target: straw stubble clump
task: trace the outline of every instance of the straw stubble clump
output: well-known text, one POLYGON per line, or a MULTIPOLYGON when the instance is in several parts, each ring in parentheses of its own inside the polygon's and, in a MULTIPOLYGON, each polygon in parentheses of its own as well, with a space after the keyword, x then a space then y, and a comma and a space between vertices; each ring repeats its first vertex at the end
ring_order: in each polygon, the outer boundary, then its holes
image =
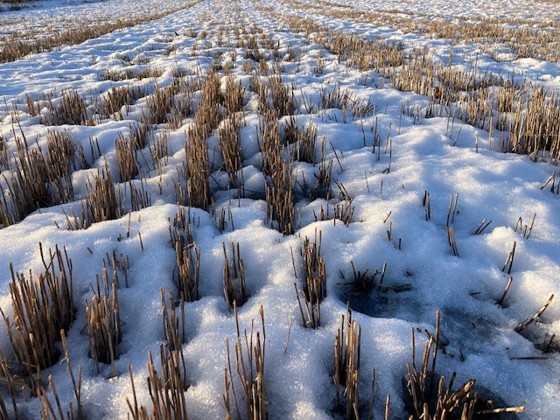
POLYGON ((175 251, 176 261, 175 279, 179 298, 184 301, 189 302, 199 300, 199 294, 200 268, 201 255, 193 236, 191 229, 191 213, 186 211, 184 207, 181 207, 174 219, 173 224, 169 228, 171 244, 175 251))
POLYGON ((49 131, 46 137, 46 154, 41 147, 29 147, 26 139, 15 138, 18 151, 11 173, 2 175, 0 182, 0 224, 8 226, 18 223, 35 210, 42 208, 70 202, 74 200, 74 191, 72 181, 73 172, 86 166, 83 148, 75 147, 72 140, 65 131, 49 131))
POLYGON ((236 307, 241 307, 247 300, 249 296, 246 288, 245 271, 245 266, 240 254, 240 244, 231 242, 230 249, 229 258, 225 242, 223 245, 224 258, 223 279, 223 291, 226 304, 229 310, 233 310, 236 307))
POLYGON ((525 406, 513 407, 495 407, 496 401, 486 399, 476 387, 476 379, 469 379, 454 390, 455 381, 457 374, 453 372, 448 383, 445 377, 436 373, 438 350, 441 350, 442 336, 440 328, 440 313, 439 309, 436 313, 436 323, 435 336, 429 333, 429 339, 425 345, 420 366, 417 366, 415 351, 416 342, 414 328, 411 332, 412 342, 412 363, 407 363, 407 372, 403 381, 410 398, 407 402, 407 408, 411 417, 415 419, 434 419, 449 418, 453 416, 459 416, 463 419, 472 419, 504 413, 520 413, 525 410, 525 406))
POLYGON ((204 81, 202 87, 200 103, 194 117, 194 122, 188 129, 188 138, 185 146, 186 158, 185 169, 184 173, 186 182, 187 202, 190 206, 206 209, 210 206, 210 185, 209 180, 210 174, 207 139, 218 126, 220 122, 220 117, 219 108, 223 99, 221 93, 220 77, 212 71, 210 71, 204 81))
POLYGON ((132 86, 124 85, 126 86, 114 87, 107 91, 101 102, 101 112, 108 118, 113 117, 117 120, 123 120, 129 111, 132 104, 138 99, 144 96, 145 94, 144 90, 137 86, 132 86))
POLYGON ((88 180, 87 194, 84 206, 82 207, 83 225, 84 229, 95 223, 121 218, 125 214, 123 205, 115 190, 115 184, 110 170, 106 168, 100 171, 92 179, 88 180))
POLYGON ((255 331, 253 319, 249 333, 245 330, 243 336, 240 330, 237 309, 234 307, 234 313, 237 335, 233 349, 233 362, 228 339, 226 342, 227 360, 227 366, 224 370, 224 379, 225 389, 222 395, 226 418, 244 418, 258 420, 264 420, 268 418, 268 404, 266 390, 265 362, 266 348, 266 332, 263 305, 259 309, 261 327, 260 331, 255 331))
POLYGON ((56 363, 61 355, 57 344, 61 338, 61 330, 66 332, 76 317, 76 307, 74 302, 73 279, 73 269, 72 262, 64 248, 45 249, 40 243, 40 253, 45 271, 37 275, 30 271, 28 275, 16 272, 10 265, 12 279, 9 287, 13 313, 11 317, 2 309, 0 309, 6 325, 8 337, 14 354, 15 361, 9 369, 4 369, 4 374, 7 379, 13 381, 16 376, 23 386, 34 391, 41 378, 42 371, 56 363))
POLYGON ((107 269, 103 268, 101 284, 98 276, 96 279, 97 287, 96 292, 91 299, 91 302, 85 301, 85 308, 88 334, 90 343, 90 357, 95 361, 98 374, 100 370, 99 363, 110 364, 112 369, 113 376, 116 375, 115 361, 119 355, 118 345, 121 338, 121 327, 117 285, 114 280, 110 285, 108 276, 107 269))
POLYGON ((296 282, 294 285, 300 313, 304 327, 318 329, 321 325, 321 303, 327 295, 326 280, 326 265, 324 260, 321 255, 321 231, 318 235, 316 234, 314 242, 307 238, 303 242, 301 254, 303 262, 303 273, 304 285, 301 291, 296 282))
POLYGON ((352 320, 352 313, 348 309, 346 317, 342 315, 334 346, 334 369, 332 378, 336 389, 336 400, 337 406, 342 406, 342 399, 340 393, 340 388, 344 387, 344 396, 346 400, 346 406, 344 409, 344 418, 350 420, 357 420, 361 418, 359 400, 360 370, 361 325, 352 320))
POLYGON ((227 173, 231 185, 235 187, 239 187, 241 183, 242 177, 241 171, 243 162, 243 158, 240 141, 240 125, 239 118, 234 115, 227 118, 223 121, 218 130, 218 141, 222 153, 224 164, 224 168, 227 173))

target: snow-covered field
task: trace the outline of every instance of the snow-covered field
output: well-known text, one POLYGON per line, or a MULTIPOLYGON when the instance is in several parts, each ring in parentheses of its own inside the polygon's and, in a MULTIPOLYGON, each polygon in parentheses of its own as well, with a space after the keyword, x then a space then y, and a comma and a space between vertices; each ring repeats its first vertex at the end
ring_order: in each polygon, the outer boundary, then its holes
MULTIPOLYGON (((503 414, 503 418, 556 419, 560 410, 560 306, 557 301, 560 282, 559 62, 543 60, 556 48, 537 49, 486 38, 446 39, 431 32, 411 32, 392 19, 385 25, 370 21, 369 12, 455 24, 487 22, 526 33, 560 29, 560 5, 552 1, 303 1, 204 0, 160 19, 0 65, 0 306, 7 322, 0 323, 2 415, 22 418, 61 417, 48 378, 52 375, 62 412, 89 418, 126 418, 134 413, 134 398, 152 414, 147 365, 149 351, 161 375, 160 349, 183 356, 187 371, 179 373, 189 418, 225 418, 228 397, 232 418, 246 417, 245 393, 239 379, 234 346, 262 340, 266 346, 245 361, 250 383, 264 398, 262 409, 271 418, 419 418, 406 387, 413 361, 419 371, 426 342, 437 356, 435 377, 457 375, 453 391, 474 378, 481 400, 496 399, 495 407, 526 407, 524 412, 503 414), (74 376, 82 369, 81 400, 78 404, 59 340, 54 346, 61 352, 48 367, 19 361, 8 331, 15 331, 11 269, 34 282, 45 270, 61 276, 48 262, 48 249, 57 246, 71 259, 75 317, 67 328, 68 354, 74 376), (96 283, 105 270, 117 273, 120 337, 113 342, 114 364, 93 361, 85 309, 99 293, 96 283), (336 388, 335 340, 348 306, 360 332, 359 365, 336 388), (184 322, 185 338, 176 346, 166 334, 161 289, 184 322), (243 276, 248 298, 237 289, 237 319, 224 297, 224 263, 238 283, 243 276), (95 194, 104 179, 115 183, 117 213, 93 216, 91 207, 104 206, 108 195, 95 194), (197 296, 179 304, 179 290, 185 277, 198 278, 197 296), (233 169, 223 145, 229 131, 238 160, 233 169), (74 145, 55 160, 57 135, 74 145), (307 280, 326 283, 316 299, 307 280), (404 69, 423 73, 422 85, 404 83, 415 76, 404 69), (40 170, 32 150, 41 150, 47 176, 40 170), (345 407, 357 388, 356 414, 345 407), (358 58, 383 51, 365 66, 358 58), (306 324, 306 305, 319 320, 306 324), (62 161, 69 163, 60 177, 53 168, 62 161), (306 237, 319 248, 306 255, 306 237), (524 127, 521 144, 516 142, 517 124, 524 127), (231 371, 223 383, 229 348, 231 371), (344 392, 358 370, 357 386, 344 392), (230 245, 238 246, 242 270, 230 245), (253 367, 264 353, 264 369, 253 367), (499 95, 512 91, 510 103, 499 95), (319 262, 306 267, 313 253, 319 262)), ((38 37, 102 21, 124 19, 164 10, 170 3, 160 0, 110 0, 98 3, 43 2, 15 11, 0 12, 1 44, 13 36, 38 37)), ((474 418, 492 418, 479 413, 488 406, 476 405, 474 418)), ((460 419, 462 401, 453 415, 460 419)), ((346 325, 343 341, 351 336, 346 325)))

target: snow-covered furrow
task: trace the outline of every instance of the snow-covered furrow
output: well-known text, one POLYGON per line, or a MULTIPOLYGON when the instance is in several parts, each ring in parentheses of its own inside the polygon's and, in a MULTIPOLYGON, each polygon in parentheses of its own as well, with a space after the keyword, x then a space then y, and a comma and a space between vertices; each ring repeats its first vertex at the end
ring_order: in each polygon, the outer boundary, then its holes
POLYGON ((552 2, 545 0, 532 0, 527 2, 518 0, 501 0, 482 4, 476 0, 462 1, 455 0, 449 1, 437 1, 425 2, 416 0, 398 1, 371 1, 359 0, 355 2, 350 2, 343 0, 336 0, 329 4, 336 6, 350 6, 359 10, 370 11, 380 10, 395 13, 403 13, 418 16, 442 17, 448 19, 453 19, 458 17, 472 19, 481 18, 507 20, 533 20, 538 22, 545 21, 558 21, 559 13, 556 7, 551 6, 552 2))
POLYGON ((167 10, 171 11, 178 8, 182 5, 186 6, 190 3, 184 1, 171 3, 154 0, 149 1, 127 0, 120 1, 106 0, 88 2, 72 2, 55 0, 41 3, 31 2, 23 5, 22 10, 13 11, 0 13, 0 45, 17 40, 22 40, 26 41, 33 38, 48 37, 66 31, 83 29, 85 27, 98 25, 119 20, 125 20, 167 10))
MULTIPOLYGON (((139 152, 139 171, 152 205, 117 220, 97 223, 85 230, 67 230, 66 215, 79 212, 87 191, 87 179, 107 166, 119 182, 115 141, 146 115, 148 95, 181 79, 190 84, 214 67, 226 85, 225 68, 245 87, 241 144, 246 197, 240 199, 227 181, 216 130, 207 139, 213 206, 207 209, 191 209, 193 237, 200 252, 200 300, 185 303, 187 339, 183 345, 189 386, 185 394, 190 418, 219 418, 224 416, 223 400, 226 339, 235 343, 237 326, 223 299, 223 244, 239 243, 250 298, 238 311, 240 328, 251 329, 251 320, 260 320, 259 307, 264 306, 266 333, 265 385, 269 418, 341 418, 332 381, 335 337, 348 302, 361 329, 360 398, 362 413, 367 413, 373 368, 376 373, 374 417, 382 418, 388 393, 394 418, 407 418, 407 396, 403 381, 411 357, 410 330, 416 329, 416 358, 435 329, 436 309, 441 311, 442 342, 436 371, 447 378, 456 370, 458 385, 472 378, 510 406, 527 405, 525 418, 553 419, 560 410, 558 376, 560 360, 557 352, 544 352, 541 344, 560 332, 560 308, 555 300, 538 321, 519 334, 514 327, 537 312, 560 285, 560 196, 540 187, 557 168, 522 155, 497 153, 488 132, 447 118, 423 118, 429 98, 395 90, 380 75, 351 68, 310 38, 290 30, 276 13, 289 14, 290 3, 210 0, 164 18, 72 46, 0 65, 0 96, 5 99, 0 133, 14 163, 17 152, 16 138, 24 134, 30 146, 46 147, 47 132, 61 129, 88 151, 90 138, 97 138, 101 154, 90 167, 73 172, 74 202, 37 210, 15 225, 0 229, 0 307, 11 316, 10 264, 19 272, 43 270, 38 244, 65 246, 72 260, 77 317, 67 333, 73 368, 83 367, 82 399, 88 418, 128 418, 127 398, 133 398, 127 366, 133 371, 139 404, 151 406, 146 380, 148 351, 157 359, 165 337, 162 322, 160 289, 176 290, 176 254, 170 243, 169 227, 178 210, 175 183, 180 182, 193 115, 185 116, 177 129, 154 124, 148 146, 139 152), (258 95, 254 92, 253 74, 243 70, 250 49, 238 43, 234 28, 252 35, 259 41, 269 72, 280 72, 284 83, 293 87, 296 120, 300 127, 316 124, 318 133, 317 161, 324 145, 325 160, 333 164, 330 201, 305 194, 314 184, 319 166, 295 161, 293 167, 297 227, 294 235, 284 236, 268 224, 259 135, 258 95), (110 254, 129 256, 129 287, 119 288, 122 338, 114 377, 110 365, 102 365, 100 374, 90 356, 83 300, 92 301, 92 285, 110 254), (57 98, 70 88, 85 98, 89 113, 95 112, 97 99, 114 87, 132 85, 146 90, 119 119, 96 116, 94 125, 46 126, 26 109, 26 96, 37 99, 50 92, 57 98), (302 240, 319 236, 327 278, 327 296, 321 304, 321 327, 309 330, 303 326, 293 284, 302 288, 302 240), (363 295, 342 284, 352 280, 352 263, 359 272, 379 270, 386 263, 385 288, 363 295), (367 105, 365 114, 354 117, 349 110, 322 107, 323 96, 338 89, 348 94, 352 102, 367 105), (354 213, 347 226, 340 220, 315 221, 321 210, 343 202, 347 193, 354 213), (149 163, 155 139, 168 135, 169 156, 160 173, 149 163), (104 80, 103 74, 158 69, 161 75, 144 79, 104 80), (511 274, 512 285, 503 305, 496 305, 511 274), (229 216, 223 233, 216 222, 222 208, 229 216), (515 254, 510 274, 504 262, 515 243, 515 254), (264 48, 265 34, 278 48, 278 59, 274 59, 273 48, 264 48), (457 256, 449 243, 447 227, 453 226, 457 256), (484 218, 492 221, 481 234, 473 234, 484 218), (522 230, 537 214, 529 238, 522 230), (457 208, 449 218, 450 199, 457 198, 457 208), (522 227, 514 229, 521 216, 522 227)), ((449 45, 353 22, 317 17, 317 22, 365 37, 384 36, 412 48, 426 45, 445 61, 449 45)), ((503 10, 518 10, 518 2, 509 0, 481 7, 480 2, 406 3, 421 13, 461 14, 469 12, 499 18, 503 10)), ((63 407, 74 399, 64 362, 45 369, 42 376, 52 375, 63 407)), ((34 418, 40 413, 37 398, 21 397, 18 402, 23 417, 34 418)), ((454 52, 458 65, 469 70, 476 49, 465 45, 454 52)), ((494 63, 478 59, 494 72, 523 71, 523 63, 494 63)), ((3 355, 12 355, 5 325, 1 325, 0 345, 3 355)), ((552 89, 560 78, 556 63, 546 63, 552 89)), ((128 2, 108 2, 99 12, 126 10, 128 2)), ((56 9, 39 9, 26 12, 38 19, 56 9)), ((524 74, 532 80, 542 76, 536 64, 524 74)), ((135 2, 149 10, 153 2, 135 2)), ((283 128, 290 120, 284 116, 279 124, 283 128)), ((123 192, 128 184, 117 182, 123 192)), ((192 103, 201 100, 196 91, 192 103)))
MULTIPOLYGON (((481 74, 492 73, 499 76, 514 80, 519 83, 526 79, 540 84, 548 88, 557 89, 560 85, 560 68, 558 62, 545 61, 531 57, 515 58, 512 49, 499 44, 494 44, 487 39, 452 40, 439 37, 431 33, 416 33, 409 30, 402 31, 407 27, 406 20, 396 27, 383 24, 383 20, 375 23, 369 23, 366 17, 359 14, 359 9, 375 14, 376 4, 361 5, 354 2, 350 5, 343 3, 335 3, 341 5, 339 9, 318 6, 315 2, 298 2, 298 7, 294 9, 290 3, 279 3, 271 1, 264 4, 288 16, 299 16, 303 13, 311 17, 314 23, 324 25, 333 31, 339 31, 355 34, 366 39, 382 39, 388 42, 401 43, 407 52, 416 49, 428 48, 434 60, 446 64, 451 60, 455 67, 468 71, 475 70, 481 74), (333 16, 333 10, 339 12, 343 15, 345 11, 356 12, 346 17, 333 16)), ((543 20, 543 13, 537 13, 534 17, 543 20)), ((504 26, 517 27, 512 23, 508 24, 504 21, 504 26)), ((407 19, 414 19, 406 13, 402 15, 407 19)), ((476 22, 477 16, 467 15, 476 22)), ((461 23, 456 21, 458 31, 461 27, 461 23)), ((456 9, 458 5, 453 3, 452 7, 456 9)), ((432 19, 434 13, 427 15, 432 19)), ((491 15, 498 20, 498 15, 491 15)), ((432 6, 431 2, 426 4, 432 6)))

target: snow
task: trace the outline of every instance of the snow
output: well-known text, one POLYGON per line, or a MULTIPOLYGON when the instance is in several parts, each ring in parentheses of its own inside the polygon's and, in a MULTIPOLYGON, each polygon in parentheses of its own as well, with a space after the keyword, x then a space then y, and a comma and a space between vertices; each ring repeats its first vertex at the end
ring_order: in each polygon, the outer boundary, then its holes
MULTIPOLYGON (((326 200, 301 198, 296 206, 300 224, 294 235, 284 236, 266 223, 265 179, 260 170, 257 101, 246 92, 241 144, 245 160, 243 174, 248 197, 238 200, 234 191, 214 191, 215 207, 231 212, 233 220, 221 233, 209 209, 192 209, 194 238, 201 253, 200 300, 186 304, 187 341, 184 345, 190 387, 185 394, 191 418, 222 418, 223 370, 227 365, 225 341, 235 341, 235 322, 222 297, 223 243, 238 242, 245 265, 249 301, 239 309, 240 326, 248 329, 264 305, 266 328, 266 386, 270 418, 332 419, 336 392, 331 380, 334 339, 349 298, 354 308, 353 317, 362 327, 361 402, 368 401, 372 369, 376 369, 375 416, 382 418, 386 394, 390 394, 394 418, 406 418, 402 380, 411 357, 410 328, 434 331, 436 309, 441 309, 442 330, 450 343, 438 359, 438 371, 447 377, 455 370, 461 383, 472 378, 513 406, 526 405, 528 410, 518 418, 553 419, 560 410, 560 355, 541 352, 527 336, 516 333, 514 327, 535 313, 560 286, 560 196, 540 187, 558 167, 520 155, 500 153, 497 138, 491 145, 489 133, 456 121, 454 131, 447 130, 448 118, 419 119, 401 114, 402 103, 421 110, 429 105, 429 98, 393 89, 390 82, 371 72, 367 76, 347 66, 313 40, 294 33, 257 7, 261 4, 282 13, 298 14, 289 2, 207 0, 166 17, 84 42, 0 65, 1 130, 11 154, 16 153, 11 110, 20 109, 21 128, 30 142, 44 145, 49 128, 25 111, 25 97, 76 89, 92 107, 94 96, 117 86, 132 84, 152 89, 171 84, 171 68, 181 68, 190 78, 209 68, 218 52, 237 54, 232 74, 247 87, 251 79, 240 70, 245 49, 216 45, 219 25, 261 26, 286 51, 289 46, 301 49, 300 63, 284 62, 284 82, 296 84, 295 97, 317 103, 322 89, 339 86, 375 105, 375 112, 356 119, 338 109, 316 109, 310 116, 300 101, 298 125, 317 124, 319 144, 325 139, 326 158, 333 159, 333 176, 353 197, 354 215, 348 227, 338 220, 315 221, 313 213, 330 204, 326 200), (303 237, 313 238, 321 231, 321 253, 326 263, 328 296, 321 305, 321 328, 305 330, 301 321, 293 285, 297 281, 292 264, 292 249, 297 269, 302 265, 300 252, 303 237), (351 276, 351 261, 361 272, 387 266, 386 285, 410 284, 412 289, 384 298, 354 296, 340 283, 351 276), (145 69, 145 62, 164 71, 160 78, 114 82, 100 79, 105 70, 145 69), (451 195, 458 194, 458 212, 453 223, 460 257, 452 255, 445 229, 451 195), (501 270, 514 242, 513 283, 503 308, 496 304, 510 275, 501 270), (519 216, 527 225, 536 212, 536 220, 530 239, 513 230, 519 216), (374 124, 381 134, 381 154, 372 153, 374 124), (422 201, 425 190, 430 193, 431 220, 426 221, 422 201), (484 218, 493 221, 481 235, 472 235, 484 218), (323 74, 315 74, 318 50, 325 61, 323 74), (190 31, 209 33, 204 43, 191 36, 190 31), (546 356, 545 360, 517 360, 528 356, 546 356), (386 152, 390 136, 392 154, 386 152)), ((185 159, 186 128, 193 122, 189 117, 180 129, 169 132, 169 158, 160 178, 156 170, 140 164, 153 205, 131 214, 130 238, 126 238, 129 216, 76 231, 67 231, 64 213, 79 212, 89 176, 107 165, 117 175, 114 140, 142 118, 145 100, 138 99, 122 121, 107 119, 92 127, 74 125, 60 126, 89 153, 89 137, 97 138, 103 155, 89 168, 72 174, 77 201, 36 211, 15 225, 0 229, 0 307, 11 316, 9 264, 17 271, 42 271, 38 244, 65 246, 74 264, 74 290, 79 314, 67 334, 73 367, 83 367, 83 392, 85 413, 94 418, 127 418, 126 398, 133 396, 127 369, 132 366, 139 403, 151 406, 145 379, 148 351, 156 355, 165 339, 162 323, 160 288, 174 290, 175 252, 169 241, 169 226, 177 211, 174 183, 185 159), (110 366, 102 365, 99 375, 90 357, 83 301, 92 297, 91 285, 101 272, 104 257, 114 251, 130 257, 129 287, 119 289, 123 334, 114 378, 110 366)), ((560 65, 531 58, 497 62, 474 44, 454 45, 449 41, 318 15, 316 22, 372 39, 378 36, 403 43, 406 49, 430 47, 433 57, 446 63, 453 48, 454 64, 469 71, 476 62, 482 73, 513 74, 557 91, 560 85, 560 65)), ((0 13, 2 33, 12 33, 46 21, 61 28, 85 22, 140 15, 161 6, 159 0, 108 1, 97 3, 44 2, 18 11, 0 13)), ((548 2, 506 1, 445 1, 410 1, 400 7, 420 16, 545 19, 560 20, 560 6, 548 2)), ((560 307, 555 299, 539 321, 538 345, 553 334, 560 335, 560 307)), ((54 377, 63 407, 74 399, 63 361, 43 372, 54 377)), ((214 134, 208 141, 213 184, 227 184, 214 134)), ((389 9, 403 2, 346 2, 356 10, 389 9)), ((293 169, 298 178, 313 182, 316 165, 296 163, 293 169)), ((21 409, 30 419, 39 415, 38 399, 21 398, 21 409)), ((4 325, 0 327, 0 348, 4 354, 12 354, 4 325)), ((330 208, 342 198, 333 182, 330 208)), ((427 335, 418 333, 416 354, 420 354, 427 335)), ((153 136, 163 133, 164 126, 158 126, 153 136)))

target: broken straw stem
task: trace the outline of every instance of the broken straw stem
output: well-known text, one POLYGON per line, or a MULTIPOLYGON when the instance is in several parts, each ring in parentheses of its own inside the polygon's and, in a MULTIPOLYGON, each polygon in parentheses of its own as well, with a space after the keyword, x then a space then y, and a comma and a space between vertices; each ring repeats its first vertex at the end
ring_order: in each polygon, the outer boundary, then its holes
POLYGON ((554 294, 551 294, 549 298, 543 307, 532 317, 519 324, 515 329, 516 332, 519 333, 521 332, 540 317, 548 307, 552 301, 554 297, 554 294))
POLYGON ((510 276, 508 280, 503 293, 501 297, 497 302, 498 305, 503 306, 503 303, 506 296, 509 290, 513 280, 511 276, 510 276))

